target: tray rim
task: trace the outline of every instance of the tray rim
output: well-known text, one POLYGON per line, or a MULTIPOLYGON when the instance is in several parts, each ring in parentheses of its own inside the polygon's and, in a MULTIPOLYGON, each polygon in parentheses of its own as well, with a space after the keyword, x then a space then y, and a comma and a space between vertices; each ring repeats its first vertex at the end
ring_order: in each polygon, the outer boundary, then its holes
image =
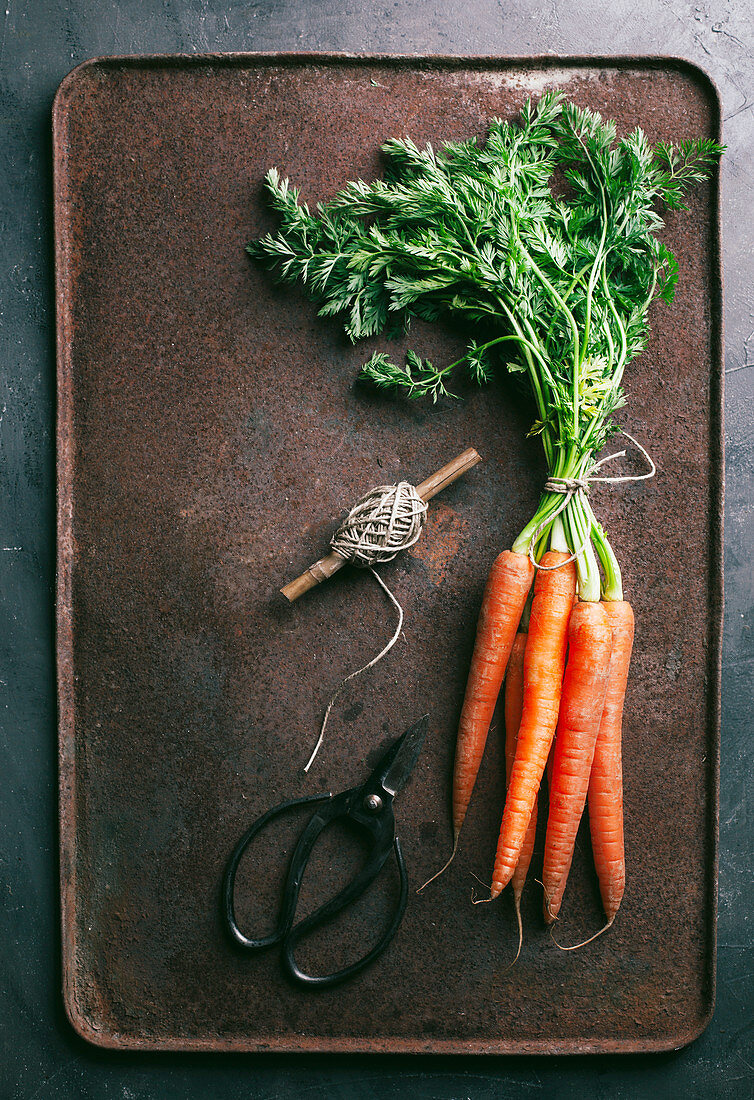
POLYGON ((420 1040, 386 1036, 376 1039, 311 1036, 240 1039, 125 1036, 113 1029, 94 1027, 77 1002, 74 793, 76 772, 73 691, 72 565, 75 554, 72 484, 73 458, 73 373, 67 291, 69 274, 63 198, 66 163, 65 129, 77 83, 90 70, 225 67, 387 66, 451 72, 568 69, 637 69, 677 71, 703 86, 714 112, 714 139, 722 140, 723 111, 720 90, 702 66, 674 54, 535 54, 531 55, 392 53, 336 51, 231 51, 184 54, 98 55, 79 63, 61 80, 51 105, 52 137, 56 332, 56 522, 55 657, 58 715, 58 772, 60 915, 62 991, 66 1017, 77 1034, 92 1045, 110 1050, 311 1054, 318 1053, 457 1055, 655 1053, 679 1050, 701 1036, 714 1016, 716 989, 721 713, 721 685, 724 569, 723 540, 725 474, 723 273, 721 243, 721 176, 719 162, 711 176, 710 293, 710 514, 708 524, 710 554, 707 731, 713 737, 714 759, 710 762, 709 849, 711 855, 707 872, 710 914, 709 991, 707 1009, 695 1026, 681 1033, 653 1039, 525 1040, 420 1040))

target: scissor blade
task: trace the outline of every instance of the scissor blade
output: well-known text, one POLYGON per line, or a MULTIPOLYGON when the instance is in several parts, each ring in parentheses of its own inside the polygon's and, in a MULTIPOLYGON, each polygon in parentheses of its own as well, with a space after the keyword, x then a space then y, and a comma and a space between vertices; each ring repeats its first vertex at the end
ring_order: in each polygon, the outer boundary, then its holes
POLYGON ((414 768, 421 752, 428 728, 430 715, 426 714, 403 734, 394 747, 395 755, 388 767, 382 782, 383 788, 394 796, 403 788, 414 768))

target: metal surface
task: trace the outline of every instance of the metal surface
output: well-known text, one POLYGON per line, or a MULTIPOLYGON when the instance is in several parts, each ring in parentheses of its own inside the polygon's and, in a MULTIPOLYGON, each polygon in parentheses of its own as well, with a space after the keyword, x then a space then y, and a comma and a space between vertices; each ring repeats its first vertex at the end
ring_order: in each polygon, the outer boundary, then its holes
MULTIPOLYGON (((530 414, 503 384, 438 407, 389 401, 352 385, 366 348, 353 348, 297 294, 277 289, 244 259, 243 244, 273 222, 259 195, 263 172, 275 163, 316 201, 350 178, 379 171, 379 142, 396 132, 434 141, 482 132, 490 114, 513 114, 527 93, 552 85, 658 140, 719 133, 720 107, 708 79, 692 66, 660 59, 497 61, 238 56, 95 62, 76 70, 58 92, 54 122, 59 361, 59 576, 58 611, 64 984, 68 1014, 81 1035, 104 1046, 199 1049, 481 1052, 657 1050, 680 1046, 704 1028, 713 1005, 721 588, 721 300, 716 187, 692 195, 690 213, 668 216, 667 241, 680 258, 681 280, 674 306, 655 305, 651 345, 627 376, 626 428, 648 443, 661 472, 655 482, 602 492, 596 504, 625 568, 625 589, 637 612, 637 637, 625 727, 628 887, 616 927, 584 951, 561 956, 541 927, 539 888, 526 887, 524 952, 514 969, 515 923, 511 905, 469 906, 470 870, 488 876, 501 810, 503 755, 493 735, 455 865, 411 904, 390 952, 391 981, 367 971, 342 991, 313 995, 282 983, 269 959, 239 960, 221 934, 218 867, 250 814, 279 798, 346 783, 356 761, 373 763, 383 743, 371 718, 378 704, 385 737, 424 706, 434 717, 400 833, 417 884, 438 868, 450 841, 448 790, 455 730, 481 592, 489 563, 531 514, 544 473, 535 441, 523 442, 530 414), (412 553, 384 569, 406 608, 405 643, 343 699, 310 780, 299 773, 330 689, 385 634, 387 609, 368 577, 348 573, 294 607, 280 604, 279 582, 323 550, 332 517, 379 480, 416 477, 470 442, 486 464, 447 492, 412 553)), ((585 837, 581 837, 564 905, 560 939, 596 928, 601 916, 585 837)), ((461 343, 453 333, 416 327, 411 343, 443 362, 461 343)), ((345 948, 362 934, 357 917, 341 934, 345 948)))

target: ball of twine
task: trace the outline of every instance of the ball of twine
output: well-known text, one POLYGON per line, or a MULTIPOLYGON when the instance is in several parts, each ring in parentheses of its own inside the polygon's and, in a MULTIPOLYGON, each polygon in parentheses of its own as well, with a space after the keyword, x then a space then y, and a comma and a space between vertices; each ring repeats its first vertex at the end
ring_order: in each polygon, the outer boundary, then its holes
POLYGON ((304 771, 308 772, 322 745, 327 724, 333 705, 347 684, 380 661, 392 648, 400 635, 403 622, 403 610, 399 602, 373 567, 377 564, 390 561, 401 551, 418 542, 426 518, 427 504, 419 495, 415 487, 406 481, 394 485, 374 487, 356 503, 331 539, 331 548, 346 560, 370 571, 393 605, 398 615, 397 626, 390 640, 378 654, 367 663, 344 678, 328 703, 318 738, 304 771))
POLYGON ((418 541, 426 518, 427 505, 418 494, 416 488, 407 481, 392 485, 375 487, 362 497, 354 506, 331 540, 331 548, 348 561, 363 568, 392 560, 399 552, 408 548, 418 541))

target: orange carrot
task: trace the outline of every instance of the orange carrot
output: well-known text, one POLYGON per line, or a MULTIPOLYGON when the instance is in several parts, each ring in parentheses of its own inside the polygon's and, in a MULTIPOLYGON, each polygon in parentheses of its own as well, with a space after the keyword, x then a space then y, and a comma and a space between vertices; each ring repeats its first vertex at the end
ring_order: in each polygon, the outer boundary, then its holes
POLYGON ((423 888, 446 869, 456 852, 460 830, 466 815, 511 650, 527 597, 533 581, 534 567, 527 555, 505 550, 497 557, 492 566, 482 600, 475 641, 458 729, 454 767, 452 805, 453 833, 453 848, 448 862, 419 889, 423 888))
MULTIPOLYGON (((549 753, 546 766, 546 772, 548 787, 548 793, 551 789, 552 785, 552 771, 554 756, 555 742, 556 738, 554 738, 549 753)), ((573 607, 576 607, 579 601, 578 595, 575 595, 573 603, 573 607)))
POLYGON ((630 604, 624 601, 603 603, 612 631, 613 645, 605 701, 595 751, 588 791, 589 818, 593 852, 603 905, 609 924, 613 921, 621 902, 625 885, 625 871, 621 745, 623 708, 634 633, 634 616, 630 604))
POLYGON ((464 820, 477 775, 490 725, 517 630, 534 575, 534 568, 527 555, 504 551, 493 563, 483 597, 459 726, 453 777, 453 830, 456 839, 464 820))
POLYGON ((547 551, 540 564, 546 568, 539 571, 535 582, 528 637, 524 660, 523 707, 515 758, 511 773, 494 866, 491 898, 497 897, 513 876, 521 852, 557 722, 566 650, 568 620, 571 613, 576 582, 576 569, 568 554, 560 551, 547 551))
POLYGON ((568 658, 564 678, 556 738, 545 847, 543 882, 545 894, 545 918, 548 924, 555 920, 559 911, 572 859, 576 837, 586 801, 590 774, 605 698, 612 646, 612 630, 603 603, 581 602, 573 609, 568 630, 568 658))
MULTIPOLYGON (((527 633, 519 632, 516 636, 511 653, 506 674, 504 703, 506 735, 505 748, 507 782, 509 782, 515 755, 523 705, 523 681, 524 657, 527 638, 527 633)), ((516 960, 520 952, 523 935, 521 915, 521 898, 534 848, 537 822, 537 805, 535 801, 519 859, 511 881, 513 889, 514 903, 519 931, 519 945, 516 960)))

